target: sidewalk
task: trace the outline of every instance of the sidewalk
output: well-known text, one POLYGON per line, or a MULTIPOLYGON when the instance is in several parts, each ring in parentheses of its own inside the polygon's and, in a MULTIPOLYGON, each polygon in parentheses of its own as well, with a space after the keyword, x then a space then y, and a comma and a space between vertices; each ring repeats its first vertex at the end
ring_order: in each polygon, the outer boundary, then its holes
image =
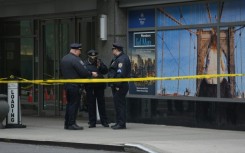
POLYGON ((23 124, 27 125, 27 128, 21 129, 0 129, 0 141, 10 141, 12 140, 17 141, 22 140, 23 142, 32 143, 37 142, 37 144, 54 143, 55 146, 58 143, 68 146, 67 144, 73 144, 75 147, 79 145, 86 148, 95 149, 115 150, 119 151, 125 148, 124 144, 132 145, 130 144, 140 144, 145 147, 150 148, 151 152, 170 153, 241 153, 245 151, 245 132, 237 131, 218 130, 172 126, 156 125, 143 124, 127 123, 127 130, 113 130, 109 128, 105 128, 100 125, 90 130, 86 122, 78 121, 78 124, 85 127, 85 129, 77 131, 64 130, 63 122, 63 118, 50 118, 28 117, 23 117, 22 120, 23 124), (97 146, 97 148, 93 147, 97 146))

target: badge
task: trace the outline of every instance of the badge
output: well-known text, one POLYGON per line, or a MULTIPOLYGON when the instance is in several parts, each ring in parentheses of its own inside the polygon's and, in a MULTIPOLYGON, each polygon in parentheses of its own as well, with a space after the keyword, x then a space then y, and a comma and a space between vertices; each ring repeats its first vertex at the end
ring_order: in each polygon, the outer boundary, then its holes
POLYGON ((119 70, 118 68, 117 73, 121 73, 122 72, 120 68, 119 70))
POLYGON ((124 63, 119 63, 118 66, 120 68, 122 68, 123 64, 124 63))

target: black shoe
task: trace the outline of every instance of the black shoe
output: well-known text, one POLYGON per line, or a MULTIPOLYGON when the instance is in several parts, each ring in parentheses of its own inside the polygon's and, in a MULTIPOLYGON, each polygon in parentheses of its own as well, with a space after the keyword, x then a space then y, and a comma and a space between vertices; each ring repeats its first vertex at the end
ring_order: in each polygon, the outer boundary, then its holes
POLYGON ((117 126, 118 124, 117 123, 113 125, 110 127, 113 128, 117 126))
POLYGON ((90 123, 89 128, 95 128, 96 126, 96 124, 91 124, 90 123))
POLYGON ((112 127, 112 129, 116 130, 121 129, 126 129, 126 126, 122 126, 118 124, 118 125, 112 127))
POLYGON ((74 125, 78 128, 83 128, 83 127, 78 125, 75 123, 74 125))
POLYGON ((79 127, 74 124, 69 126, 68 126, 67 130, 83 130, 83 127, 79 127))
POLYGON ((65 124, 64 129, 68 129, 68 125, 66 125, 65 124))
POLYGON ((109 127, 109 124, 106 122, 100 124, 102 124, 102 126, 107 127, 109 127))

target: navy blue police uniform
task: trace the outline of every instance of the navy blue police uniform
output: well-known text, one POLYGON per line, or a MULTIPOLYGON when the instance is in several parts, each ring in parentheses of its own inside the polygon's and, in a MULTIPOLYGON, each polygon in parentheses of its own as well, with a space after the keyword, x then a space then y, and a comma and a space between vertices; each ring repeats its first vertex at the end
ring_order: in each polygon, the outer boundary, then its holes
MULTIPOLYGON (((119 82, 117 83, 109 83, 109 86, 111 86, 112 90, 114 105, 115 105, 116 117, 116 123, 113 127, 112 125, 112 129, 125 129, 126 127, 126 95, 128 91, 129 87, 129 86, 128 82, 119 82)), ((120 45, 114 43, 113 45, 113 49, 116 48, 122 52, 117 56, 115 56, 112 60, 110 65, 108 74, 108 78, 128 78, 130 77, 131 67, 131 63, 129 59, 128 55, 124 54, 123 51, 123 47, 120 45)))
MULTIPOLYGON (((107 117, 105 109, 105 102, 104 91, 106 87, 106 84, 104 83, 89 83, 85 84, 86 95, 88 104, 89 122, 89 128, 97 127, 96 126, 96 120, 97 122, 96 115, 96 99, 97 101, 100 118, 101 124, 105 127, 109 127, 107 119, 107 117)), ((97 72, 98 76, 97 78, 104 78, 103 74, 104 75, 108 73, 108 69, 106 65, 102 62, 102 60, 97 58, 98 52, 94 50, 90 50, 87 54, 88 54, 88 58, 87 59, 84 63, 88 70, 93 72, 97 72)))
MULTIPOLYGON (((63 86, 65 87, 67 100, 65 118, 65 129, 70 129, 72 130, 83 129, 76 124, 76 119, 78 111, 80 105, 81 97, 82 84, 71 83, 67 83, 63 86)), ((60 64, 60 68, 61 74, 64 79, 72 79, 87 78, 92 76, 91 72, 87 70, 82 60, 77 56, 72 53, 69 53, 63 57, 60 64)), ((70 45, 71 50, 72 49, 81 49, 81 44, 80 44, 75 43, 70 45)))

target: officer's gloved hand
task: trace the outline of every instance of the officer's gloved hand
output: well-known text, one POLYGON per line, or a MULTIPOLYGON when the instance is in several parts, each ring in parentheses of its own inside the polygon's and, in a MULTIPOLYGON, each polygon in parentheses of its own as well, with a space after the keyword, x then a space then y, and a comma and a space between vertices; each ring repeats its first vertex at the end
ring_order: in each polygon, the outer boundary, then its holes
POLYGON ((97 63, 96 61, 97 67, 101 67, 99 66, 103 65, 103 63, 101 59, 97 59, 97 63))

